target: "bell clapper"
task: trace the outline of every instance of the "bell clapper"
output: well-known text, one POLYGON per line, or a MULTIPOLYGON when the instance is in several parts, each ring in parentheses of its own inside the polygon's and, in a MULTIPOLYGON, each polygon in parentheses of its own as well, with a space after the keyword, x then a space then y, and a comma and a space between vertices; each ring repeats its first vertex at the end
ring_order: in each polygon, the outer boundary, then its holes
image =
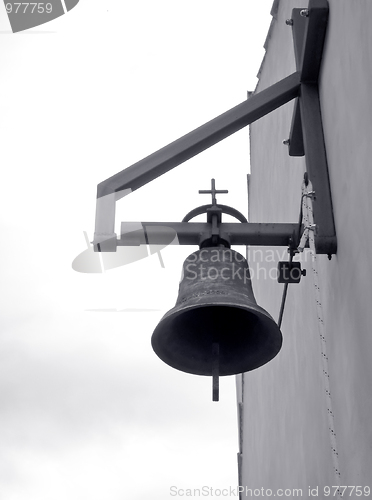
POLYGON ((219 343, 214 342, 212 345, 212 388, 213 386, 212 393, 212 400, 218 402, 219 400, 219 343))

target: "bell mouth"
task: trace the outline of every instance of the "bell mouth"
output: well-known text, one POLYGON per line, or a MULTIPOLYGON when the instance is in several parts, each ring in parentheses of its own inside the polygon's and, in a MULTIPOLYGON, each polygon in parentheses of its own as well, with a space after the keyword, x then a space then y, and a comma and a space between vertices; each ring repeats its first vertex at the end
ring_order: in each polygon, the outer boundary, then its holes
POLYGON ((219 343, 219 375, 223 376, 243 373, 257 368, 267 363, 277 355, 282 345, 282 335, 278 326, 270 315, 263 309, 258 306, 250 307, 234 304, 219 304, 213 305, 192 305, 180 309, 176 307, 168 312, 159 323, 152 336, 152 346, 156 354, 166 363, 176 369, 192 374, 212 376, 212 344, 219 343))

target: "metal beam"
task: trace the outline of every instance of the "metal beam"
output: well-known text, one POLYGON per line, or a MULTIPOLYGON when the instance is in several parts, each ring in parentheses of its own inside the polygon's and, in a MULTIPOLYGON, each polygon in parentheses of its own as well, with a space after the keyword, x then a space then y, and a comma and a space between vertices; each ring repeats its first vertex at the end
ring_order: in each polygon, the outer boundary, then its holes
POLYGON ((300 98, 297 98, 295 102, 293 113, 290 133, 289 138, 289 152, 288 150, 290 156, 304 156, 305 152, 304 149, 302 129, 301 116, 300 107, 299 102, 300 98))
MULTIPOLYGON (((180 222, 147 222, 137 223, 131 222, 125 223, 124 221, 121 225, 121 237, 118 241, 118 246, 133 246, 142 244, 157 245, 168 245, 172 244, 187 245, 199 245, 200 239, 206 235, 211 234, 211 224, 207 223, 180 222), (142 228, 135 231, 131 229, 138 226, 142 223, 142 228)), ((231 245, 279 246, 288 246, 290 240, 298 230, 298 223, 222 223, 219 225, 220 235, 227 237, 231 245)))
MULTIPOLYGON (((310 0, 308 9, 304 9, 296 8, 292 10, 292 31, 296 68, 301 74, 301 82, 306 83, 316 82, 318 81, 328 20, 329 9, 327 0, 310 0)), ((304 156, 305 152, 303 143, 301 117, 299 105, 299 99, 297 99, 295 104, 292 121, 289 139, 289 156, 304 156)))
POLYGON ((296 8, 292 10, 292 19, 291 17, 292 25, 292 33, 294 44, 294 51, 296 67, 297 71, 302 71, 303 61, 303 52, 305 39, 305 35, 308 23, 308 18, 301 15, 301 12, 305 9, 296 8))
POLYGON ((328 0, 309 0, 308 9, 292 9, 292 29, 296 67, 301 75, 301 93, 295 104, 292 121, 289 140, 289 156, 305 156, 307 174, 315 192, 314 209, 314 217, 317 227, 315 242, 317 252, 331 254, 336 253, 337 245, 327 161, 325 144, 322 124, 318 85, 319 76, 328 21, 329 9, 328 0))
POLYGON ((134 191, 163 174, 236 132, 298 96, 300 88, 300 74, 296 72, 259 93, 252 95, 250 98, 152 154, 102 182, 97 186, 97 198, 127 189, 134 191))
POLYGON ((337 245, 330 186, 322 123, 318 88, 317 84, 312 84, 302 84, 300 104, 302 128, 305 151, 306 168, 315 193, 315 197, 313 206, 314 214, 314 218, 317 228, 315 235, 315 244, 317 253, 335 254, 337 250, 337 245))
POLYGON ((301 78, 301 82, 317 82, 318 80, 322 59, 323 49, 328 22, 329 8, 327 0, 309 0, 308 13, 306 26, 300 64, 301 78))

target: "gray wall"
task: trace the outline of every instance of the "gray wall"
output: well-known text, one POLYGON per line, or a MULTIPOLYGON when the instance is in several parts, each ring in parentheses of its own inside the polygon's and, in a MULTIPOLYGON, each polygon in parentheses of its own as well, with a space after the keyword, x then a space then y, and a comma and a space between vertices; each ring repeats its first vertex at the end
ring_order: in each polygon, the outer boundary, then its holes
MULTIPOLYGON (((329 0, 330 15, 320 81, 321 104, 339 252, 329 261, 326 256, 318 256, 321 292, 325 321, 331 395, 342 485, 372 485, 372 265, 370 256, 372 247, 371 215, 372 209, 372 94, 372 2, 368 0, 329 0)), ((282 351, 273 361, 257 370, 244 375, 242 447, 242 484, 251 488, 302 488, 305 498, 309 487, 319 487, 319 497, 324 486, 336 484, 327 413, 327 398, 324 391, 321 352, 310 256, 307 250, 301 259, 308 272, 299 285, 290 285, 282 327, 284 341, 282 351)), ((289 134, 294 103, 290 103, 251 125, 251 173, 249 193, 249 216, 251 222, 297 222, 299 214, 302 181, 305 165, 303 158, 291 158, 282 142, 289 134)), ((267 41, 266 54, 261 68, 257 92, 295 71, 291 28, 284 24, 294 7, 306 7, 307 1, 282 0, 273 3, 278 7, 267 41)), ((278 318, 283 286, 263 273, 276 267, 276 261, 289 259, 284 249, 250 248, 249 253, 256 299, 274 318, 278 318)))

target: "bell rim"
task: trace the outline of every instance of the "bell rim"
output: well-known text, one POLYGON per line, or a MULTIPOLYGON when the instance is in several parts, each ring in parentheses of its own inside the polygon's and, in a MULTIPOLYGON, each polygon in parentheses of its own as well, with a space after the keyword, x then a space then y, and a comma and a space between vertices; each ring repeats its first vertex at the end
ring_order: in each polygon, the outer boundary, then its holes
POLYGON ((158 334, 161 330, 161 325, 163 321, 172 321, 172 316, 175 317, 184 313, 189 310, 191 311, 197 308, 218 307, 224 306, 227 308, 238 308, 259 315, 263 321, 272 321, 272 327, 277 331, 272 339, 276 345, 272 350, 270 356, 267 357, 265 361, 256 366, 240 371, 229 371, 225 373, 220 373, 220 376, 230 376, 255 370, 266 364, 277 356, 282 349, 283 341, 283 335, 277 323, 267 311, 255 303, 248 307, 247 304, 227 303, 219 302, 215 304, 190 304, 181 308, 176 306, 168 311, 162 318, 154 330, 151 339, 152 348, 158 357, 169 366, 185 373, 201 376, 211 376, 211 373, 203 372, 199 370, 185 369, 180 368, 178 363, 171 361, 156 345, 155 346, 158 334))

